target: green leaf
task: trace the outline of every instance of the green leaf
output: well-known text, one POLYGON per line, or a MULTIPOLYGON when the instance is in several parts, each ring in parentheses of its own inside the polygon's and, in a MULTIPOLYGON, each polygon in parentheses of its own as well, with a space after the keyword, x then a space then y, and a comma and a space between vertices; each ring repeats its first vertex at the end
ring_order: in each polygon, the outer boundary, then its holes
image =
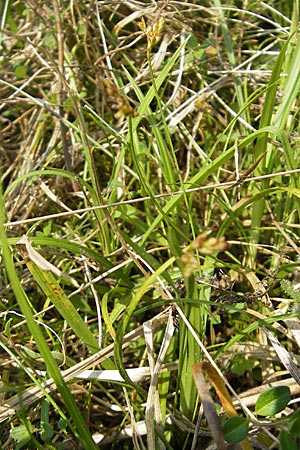
POLYGON ((53 427, 48 423, 43 423, 42 425, 41 423, 42 428, 40 432, 40 436, 43 441, 45 442, 50 441, 51 438, 53 437, 54 433, 53 427))
POLYGON ((41 402, 41 423, 40 421, 41 428, 40 435, 41 439, 45 442, 50 440, 53 436, 54 432, 53 428, 49 422, 49 413, 50 405, 48 400, 44 398, 41 402))
POLYGON ((270 416, 274 415, 283 410, 291 399, 290 393, 290 389, 285 386, 280 386, 269 389, 261 394, 258 398, 255 408, 255 413, 259 415, 266 416, 270 416))
POLYGON ((11 436, 18 444, 16 445, 16 449, 20 449, 26 445, 31 439, 31 432, 29 428, 24 424, 22 424, 17 427, 16 427, 12 430, 11 431, 11 436))
POLYGON ((87 30, 86 24, 81 22, 79 22, 76 27, 76 31, 79 37, 80 36, 84 36, 86 34, 87 30))
POLYGON ((57 42, 54 36, 50 35, 49 35, 44 38, 44 45, 48 48, 50 49, 58 47, 57 46, 57 42))
POLYGON ((249 426, 247 419, 243 417, 239 416, 235 416, 228 419, 222 426, 225 438, 226 441, 233 444, 241 441, 246 438, 248 432, 249 426))
POLYGON ((292 437, 287 431, 283 430, 282 430, 279 435, 279 441, 280 443, 279 450, 298 450, 296 445, 292 437))
POLYGON ((296 411, 292 416, 288 418, 288 430, 291 434, 295 436, 300 437, 300 411, 296 411))
POLYGON ((22 65, 24 64, 20 65, 19 64, 16 68, 15 66, 14 72, 17 79, 22 79, 26 77, 27 73, 27 69, 26 65, 22 65))
POLYGON ((197 37, 193 34, 192 34, 189 36, 189 40, 187 42, 187 48, 194 49, 196 49, 199 45, 197 37))
POLYGON ((89 448, 95 450, 98 448, 93 440, 91 435, 78 409, 75 401, 66 384, 56 363, 51 354, 51 352, 41 330, 33 317, 29 299, 19 279, 14 265, 11 251, 8 242, 4 225, 6 218, 6 214, 5 203, 3 193, 3 187, 0 182, 0 239, 2 250, 2 260, 16 298, 20 307, 22 313, 25 317, 28 328, 33 337, 46 364, 48 373, 55 383, 73 423, 75 424, 76 430, 69 420, 68 425, 84 448, 89 448))
POLYGON ((210 321, 212 325, 217 325, 221 323, 221 316, 218 314, 214 314, 216 315, 212 315, 210 321))
POLYGON ((240 376, 244 374, 246 371, 250 371, 252 370, 255 363, 254 361, 244 358, 244 356, 242 355, 237 355, 235 358, 233 363, 231 367, 231 372, 235 374, 240 376))
POLYGON ((89 349, 94 354, 98 349, 98 344, 96 339, 93 334, 61 287, 51 272, 42 269, 33 262, 28 260, 26 263, 29 270, 40 287, 49 298, 59 312, 76 334, 89 349))

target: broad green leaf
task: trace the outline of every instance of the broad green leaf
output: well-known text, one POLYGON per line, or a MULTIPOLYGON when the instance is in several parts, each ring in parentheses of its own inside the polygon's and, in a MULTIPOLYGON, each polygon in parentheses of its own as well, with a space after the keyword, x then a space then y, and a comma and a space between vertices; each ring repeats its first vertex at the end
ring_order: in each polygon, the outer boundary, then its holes
POLYGON ((262 416, 272 416, 283 410, 291 399, 290 393, 290 389, 285 386, 279 386, 277 387, 271 388, 261 394, 258 398, 255 408, 255 413, 262 416))
POLYGON ((222 427, 224 432, 225 440, 229 443, 233 443, 231 444, 237 443, 245 439, 247 435, 249 427, 249 425, 247 419, 243 417, 239 416, 234 416, 236 417, 232 417, 225 421, 222 427))

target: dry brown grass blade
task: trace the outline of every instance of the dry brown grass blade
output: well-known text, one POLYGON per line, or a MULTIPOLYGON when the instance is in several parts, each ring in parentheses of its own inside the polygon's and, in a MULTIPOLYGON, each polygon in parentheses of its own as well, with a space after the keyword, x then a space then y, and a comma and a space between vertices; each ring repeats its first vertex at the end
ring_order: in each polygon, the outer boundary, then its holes
POLYGON ((192 366, 193 375, 194 379, 204 410, 204 412, 218 450, 226 450, 226 446, 220 420, 215 408, 214 402, 209 392, 209 389, 204 377, 203 372, 203 363, 197 363, 192 366))
POLYGON ((233 405, 229 394, 223 381, 219 376, 215 369, 207 362, 203 361, 202 363, 202 370, 205 370, 210 380, 213 385, 220 400, 222 404, 224 410, 228 416, 228 417, 232 417, 238 415, 233 405))
MULTIPOLYGON (((210 380, 213 385, 218 396, 222 404, 224 410, 228 417, 233 417, 239 415, 236 411, 228 391, 223 381, 213 366, 208 362, 204 361, 202 364, 202 370, 205 370, 210 380)), ((241 448, 244 450, 251 450, 252 448, 248 440, 249 439, 245 439, 240 442, 241 448)))

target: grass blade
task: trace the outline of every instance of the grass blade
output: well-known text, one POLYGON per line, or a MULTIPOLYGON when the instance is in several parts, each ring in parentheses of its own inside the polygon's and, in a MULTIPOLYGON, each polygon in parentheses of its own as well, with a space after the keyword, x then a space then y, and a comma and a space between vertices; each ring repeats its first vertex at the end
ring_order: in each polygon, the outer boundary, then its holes
POLYGON ((75 401, 63 379, 56 363, 52 356, 46 341, 40 329, 36 323, 33 317, 32 311, 29 305, 29 300, 23 289, 18 277, 14 266, 11 252, 8 243, 4 226, 5 220, 5 206, 3 194, 1 185, 0 190, 0 237, 4 264, 14 292, 23 315, 25 316, 28 327, 34 339, 45 362, 50 377, 52 377, 71 417, 75 424, 75 428, 69 423, 71 429, 85 448, 96 449, 97 448, 77 407, 75 401))

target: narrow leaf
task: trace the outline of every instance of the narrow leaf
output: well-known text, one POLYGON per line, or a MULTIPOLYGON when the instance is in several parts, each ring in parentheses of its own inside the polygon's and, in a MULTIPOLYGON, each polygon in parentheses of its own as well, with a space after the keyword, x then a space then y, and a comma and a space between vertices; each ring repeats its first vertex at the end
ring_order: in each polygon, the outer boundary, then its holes
POLYGON ((300 435, 300 411, 295 411, 295 412, 292 416, 288 418, 288 429, 291 434, 298 437, 299 439, 300 435))
POLYGON ((73 304, 67 296, 56 280, 52 272, 43 269, 40 264, 38 266, 35 261, 34 263, 29 255, 25 244, 19 242, 18 248, 24 259, 28 268, 35 280, 43 291, 49 298, 59 312, 76 334, 89 349, 94 354, 98 349, 97 341, 90 330, 77 311, 73 304))
POLYGON ((280 443, 279 450, 298 450, 298 448, 295 443, 292 437, 287 431, 283 430, 282 430, 279 435, 279 441, 280 443))

